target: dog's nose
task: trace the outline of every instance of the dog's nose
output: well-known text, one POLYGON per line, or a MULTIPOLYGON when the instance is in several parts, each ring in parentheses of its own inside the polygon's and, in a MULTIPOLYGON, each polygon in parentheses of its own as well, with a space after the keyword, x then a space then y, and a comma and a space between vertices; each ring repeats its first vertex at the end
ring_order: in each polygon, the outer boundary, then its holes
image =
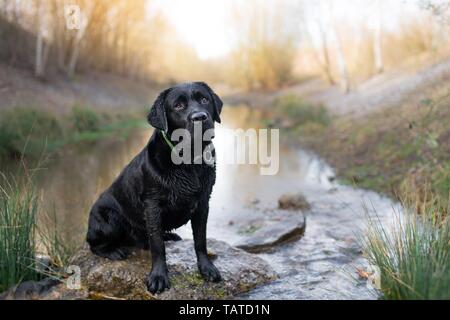
POLYGON ((200 121, 204 121, 207 120, 207 116, 206 112, 195 112, 190 115, 190 120, 194 122, 200 121))

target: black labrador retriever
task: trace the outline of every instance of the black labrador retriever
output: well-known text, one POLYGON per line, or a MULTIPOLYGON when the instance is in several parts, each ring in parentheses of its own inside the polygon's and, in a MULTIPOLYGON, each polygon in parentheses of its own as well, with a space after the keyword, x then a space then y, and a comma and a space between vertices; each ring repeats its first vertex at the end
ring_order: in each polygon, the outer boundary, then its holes
POLYGON ((194 125, 201 123, 203 130, 213 129, 215 121, 219 123, 222 106, 222 101, 211 89, 208 85, 202 82, 196 82, 177 85, 160 93, 148 115, 148 121, 156 129, 145 147, 125 168, 109 188, 99 196, 90 213, 87 240, 94 254, 114 260, 127 259, 130 247, 151 248, 152 268, 146 280, 148 290, 152 293, 162 292, 170 287, 166 262, 164 240, 181 240, 178 236, 170 231, 191 221, 199 272, 208 281, 220 281, 222 277, 207 255, 206 228, 209 209, 209 199, 215 180, 215 166, 207 163, 197 164, 176 164, 172 161, 171 154, 173 143, 170 138, 173 131, 180 128, 187 129, 189 133, 194 131, 194 125))

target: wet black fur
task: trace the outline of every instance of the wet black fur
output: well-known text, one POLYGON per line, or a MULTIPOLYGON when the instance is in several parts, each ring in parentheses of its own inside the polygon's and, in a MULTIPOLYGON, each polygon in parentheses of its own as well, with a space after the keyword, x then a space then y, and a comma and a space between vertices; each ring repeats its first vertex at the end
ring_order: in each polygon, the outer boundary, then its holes
POLYGON ((220 273, 207 256, 206 237, 206 229, 209 207, 209 199, 215 180, 215 167, 207 164, 175 165, 171 160, 171 149, 164 140, 161 131, 165 131, 169 137, 175 128, 191 128, 191 115, 196 112, 206 112, 208 118, 203 121, 205 128, 214 127, 214 121, 220 122, 221 100, 205 83, 188 83, 173 87, 162 92, 154 103, 148 116, 149 123, 156 128, 147 145, 125 168, 109 188, 103 192, 93 206, 90 213, 87 240, 93 253, 100 256, 115 260, 124 259, 129 255, 129 247, 150 248, 152 255, 152 269, 146 280, 148 290, 153 293, 163 291, 170 286, 167 271, 164 240, 181 240, 178 236, 169 232, 191 221, 199 271, 206 280, 218 282, 221 278, 220 273), (181 102, 185 104, 185 109, 179 112, 173 108, 181 102))

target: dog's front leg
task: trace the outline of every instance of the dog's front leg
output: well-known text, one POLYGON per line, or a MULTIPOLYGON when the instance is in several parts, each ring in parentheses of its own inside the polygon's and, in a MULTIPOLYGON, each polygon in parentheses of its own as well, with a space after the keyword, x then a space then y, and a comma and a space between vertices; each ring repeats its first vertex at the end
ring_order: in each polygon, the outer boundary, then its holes
POLYGON ((208 281, 217 282, 221 280, 221 276, 218 270, 210 260, 207 253, 206 234, 206 229, 208 216, 209 206, 207 202, 205 203, 200 203, 196 211, 192 217, 191 222, 193 233, 196 256, 197 256, 197 262, 199 271, 203 278, 208 281))
POLYGON ((158 206, 151 203, 147 203, 145 211, 145 215, 150 245, 152 260, 152 268, 147 278, 146 284, 149 291, 153 294, 163 292, 166 288, 169 289, 170 287, 166 262, 165 248, 163 236, 161 217, 161 211, 158 206))

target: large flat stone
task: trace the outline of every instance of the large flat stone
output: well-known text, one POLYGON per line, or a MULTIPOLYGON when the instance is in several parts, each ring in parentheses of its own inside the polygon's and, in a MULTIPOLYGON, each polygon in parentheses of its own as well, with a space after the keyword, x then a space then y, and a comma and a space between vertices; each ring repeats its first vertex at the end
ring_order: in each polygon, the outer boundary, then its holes
POLYGON ((268 251, 279 245, 293 241, 298 240, 304 233, 306 225, 306 220, 304 215, 301 211, 294 214, 280 214, 280 221, 273 222, 264 226, 253 233, 253 234, 237 243, 237 247, 252 253, 258 253, 268 251))
POLYGON ((150 252, 140 250, 133 253, 131 257, 123 261, 113 261, 93 255, 87 246, 75 254, 69 264, 79 266, 81 271, 81 290, 69 290, 65 284, 58 285, 44 294, 28 296, 34 299, 163 299, 225 299, 248 291, 257 286, 268 283, 277 277, 272 268, 262 259, 258 257, 220 241, 208 239, 208 248, 214 263, 221 273, 223 280, 218 283, 207 282, 202 279, 197 270, 197 264, 193 241, 187 240, 176 242, 168 242, 166 246, 167 261, 171 285, 171 289, 160 294, 152 295, 146 290, 145 281, 151 267, 150 252))

